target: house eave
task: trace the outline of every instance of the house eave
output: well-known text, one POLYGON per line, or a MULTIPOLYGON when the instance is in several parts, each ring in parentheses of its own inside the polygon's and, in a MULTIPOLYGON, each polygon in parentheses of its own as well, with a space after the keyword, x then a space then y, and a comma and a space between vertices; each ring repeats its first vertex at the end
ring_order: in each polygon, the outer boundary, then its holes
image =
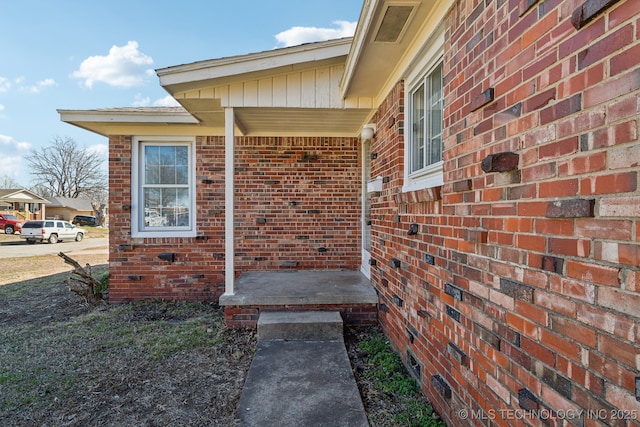
POLYGON ((352 37, 344 38, 295 46, 250 54, 196 62, 192 63, 164 68, 156 70, 161 86, 171 94, 184 91, 250 78, 255 78, 261 75, 270 75, 322 65, 344 62, 350 50, 352 37))
POLYGON ((399 81, 405 79, 412 63, 435 33, 437 33, 448 11, 454 5, 454 0, 368 0, 363 7, 349 55, 346 61, 344 76, 340 84, 341 95, 345 98, 369 97, 381 102, 395 84, 399 81), (395 24, 393 19, 387 19, 388 11, 404 8, 410 12, 395 24), (391 25, 396 30, 394 39, 388 40, 380 37, 391 25))
POLYGON ((185 110, 178 107, 170 108, 153 107, 149 108, 124 108, 85 110, 74 110, 58 109, 61 121, 106 137, 110 135, 128 135, 142 133, 149 133, 151 129, 156 129, 156 132, 164 134, 180 134, 186 132, 190 134, 202 134, 204 131, 198 120, 185 110))
POLYGON ((60 115, 62 121, 67 122, 86 121, 112 123, 137 123, 196 124, 199 122, 186 110, 176 108, 168 110, 153 108, 138 109, 134 108, 123 108, 120 109, 71 110, 61 109, 56 110, 60 115))

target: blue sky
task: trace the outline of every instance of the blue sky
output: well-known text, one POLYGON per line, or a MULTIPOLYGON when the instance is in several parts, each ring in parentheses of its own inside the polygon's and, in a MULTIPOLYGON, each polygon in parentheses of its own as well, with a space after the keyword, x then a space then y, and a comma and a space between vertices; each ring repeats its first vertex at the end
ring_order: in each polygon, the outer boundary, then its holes
POLYGON ((242 1, 200 0, 165 1, 137 0, 85 1, 80 0, 26 0, 5 2, 0 7, 0 179, 5 174, 27 188, 32 184, 24 156, 51 143, 54 137, 72 138, 82 147, 103 153, 106 161, 107 142, 106 138, 61 122, 56 109, 88 109, 114 107, 172 105, 167 93, 159 86, 155 69, 199 61, 263 51, 302 43, 343 37, 352 35, 362 6, 362 0, 328 0, 309 2, 297 0, 248 0, 242 1))

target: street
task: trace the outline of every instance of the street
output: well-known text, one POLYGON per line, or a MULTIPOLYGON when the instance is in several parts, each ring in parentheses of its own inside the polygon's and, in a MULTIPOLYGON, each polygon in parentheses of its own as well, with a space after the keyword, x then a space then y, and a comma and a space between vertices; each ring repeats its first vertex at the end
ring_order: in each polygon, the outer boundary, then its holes
POLYGON ((108 237, 87 237, 78 243, 72 240, 54 244, 44 243, 27 244, 24 239, 4 241, 0 242, 0 259, 5 258, 12 258, 38 256, 54 254, 61 252, 71 255, 75 253, 87 253, 87 251, 95 252, 104 251, 104 253, 108 253, 108 237))

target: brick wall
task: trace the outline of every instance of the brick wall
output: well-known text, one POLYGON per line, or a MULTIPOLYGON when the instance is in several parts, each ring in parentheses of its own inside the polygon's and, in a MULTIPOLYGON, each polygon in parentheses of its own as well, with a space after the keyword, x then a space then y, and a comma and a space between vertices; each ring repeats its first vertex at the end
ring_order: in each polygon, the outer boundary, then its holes
MULTIPOLYGON (((236 275, 248 270, 293 268, 316 269, 358 268, 360 259, 360 179, 358 140, 354 138, 236 138, 236 275)), ((110 300, 169 299, 217 300, 224 290, 224 139, 220 137, 198 137, 196 141, 197 168, 196 172, 197 224, 198 236, 194 238, 131 238, 131 137, 110 136, 110 300), (160 253, 176 254, 173 262, 157 258, 160 253)))
POLYGON ((640 345, 640 254, 640 213, 638 124, 640 77, 640 2, 632 0, 613 2, 574 0, 459 0, 448 15, 444 62, 445 84, 445 123, 444 186, 429 190, 402 194, 403 84, 399 83, 376 113, 378 129, 371 151, 379 155, 372 162, 372 175, 390 178, 373 200, 372 282, 380 292, 380 322, 449 425, 559 425, 573 415, 575 425, 627 425, 640 416, 640 345), (418 225, 418 234, 409 235, 410 224, 418 225))
POLYGON ((361 246, 360 221, 361 209, 360 205, 361 179, 359 163, 359 144, 357 138, 285 138, 265 137, 261 138, 238 138, 236 146, 237 194, 236 199, 237 221, 236 261, 238 270, 274 270, 291 268, 306 269, 357 269, 360 264, 360 250, 361 246))

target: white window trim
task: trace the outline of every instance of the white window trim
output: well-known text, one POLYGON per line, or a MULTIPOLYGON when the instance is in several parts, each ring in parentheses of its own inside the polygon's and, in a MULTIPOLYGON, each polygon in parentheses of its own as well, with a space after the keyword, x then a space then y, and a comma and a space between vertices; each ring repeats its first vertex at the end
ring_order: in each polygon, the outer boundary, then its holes
POLYGON ((191 137, 137 136, 132 139, 131 190, 131 235, 135 238, 162 238, 185 237, 196 237, 196 177, 195 168, 196 152, 195 138, 191 137), (173 142, 181 144, 190 143, 190 168, 189 173, 191 197, 190 206, 190 230, 140 230, 140 222, 144 213, 144 208, 140 200, 140 145, 143 143, 169 143, 173 142))
POLYGON ((405 79, 405 102, 404 111, 406 112, 404 145, 405 143, 404 158, 404 179, 402 192, 409 192, 444 185, 443 170, 443 163, 442 161, 429 165, 422 169, 414 173, 410 173, 411 167, 411 158, 412 152, 410 128, 411 118, 411 95, 414 88, 423 81, 426 75, 443 59, 444 45, 444 26, 440 25, 425 44, 416 59, 410 66, 405 79))

